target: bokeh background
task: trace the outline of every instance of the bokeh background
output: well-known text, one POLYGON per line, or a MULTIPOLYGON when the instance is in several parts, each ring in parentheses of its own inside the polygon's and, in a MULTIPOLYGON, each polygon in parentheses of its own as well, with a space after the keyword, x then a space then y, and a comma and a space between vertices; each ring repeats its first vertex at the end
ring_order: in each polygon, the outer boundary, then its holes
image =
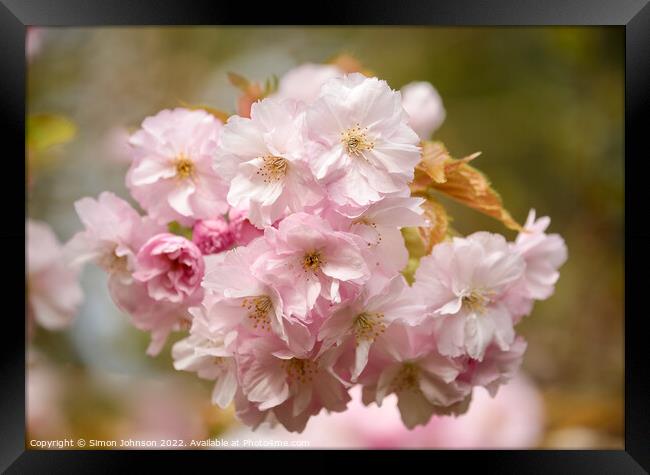
MULTIPOLYGON (((413 80, 431 81, 443 98, 447 119, 433 137, 444 142, 455 157, 483 151, 474 164, 488 175, 514 217, 523 223, 530 207, 552 218, 551 229, 564 237, 570 252, 553 298, 537 304, 534 311, 518 328, 529 342, 521 377, 493 401, 486 397, 464 421, 433 420, 431 427, 408 434, 398 427, 396 407, 352 410, 354 416, 312 419, 305 434, 296 437, 263 428, 254 435, 234 421, 232 412, 209 406, 210 385, 189 374, 174 372, 168 350, 155 359, 145 356, 148 336, 133 329, 109 299, 103 271, 88 265, 81 278, 86 299, 72 326, 61 333, 37 329, 28 347, 28 438, 138 438, 199 439, 208 437, 309 440, 312 446, 400 446, 408 439, 411 446, 505 446, 623 448, 623 189, 624 33, 622 28, 564 27, 524 28, 204 28, 53 28, 29 30, 27 114, 49 114, 69 121, 71 140, 29 155, 28 216, 49 223, 63 242, 82 228, 72 207, 75 200, 109 190, 128 199, 123 177, 129 165, 124 138, 149 114, 184 103, 208 105, 234 113, 237 90, 228 83, 227 71, 262 81, 304 62, 324 62, 339 54, 350 54, 396 89, 413 80), (378 432, 385 436, 380 442, 371 438, 378 432)), ((455 228, 464 234, 483 229, 515 236, 496 221, 449 202, 455 228)))

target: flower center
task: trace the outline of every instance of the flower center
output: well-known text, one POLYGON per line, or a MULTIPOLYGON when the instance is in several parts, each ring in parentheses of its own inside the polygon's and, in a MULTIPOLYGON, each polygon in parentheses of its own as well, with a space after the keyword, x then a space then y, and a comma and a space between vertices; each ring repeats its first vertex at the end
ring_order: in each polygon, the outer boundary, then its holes
POLYGON ((394 392, 397 392, 410 389, 419 389, 418 381, 419 379, 419 368, 414 364, 406 361, 403 365, 400 371, 397 375, 392 384, 392 388, 394 392))
POLYGON ((263 157, 263 166, 255 173, 262 177, 264 182, 267 183, 275 182, 285 177, 288 169, 288 160, 282 157, 270 155, 263 157))
POLYGON ((356 341, 367 340, 372 341, 386 330, 386 326, 383 322, 384 315, 380 313, 361 312, 354 320, 354 329, 356 341))
POLYGON ((248 317, 251 321, 254 329, 259 327, 262 330, 270 330, 271 326, 270 313, 273 309, 272 299, 265 295, 248 298, 244 298, 241 305, 248 310, 248 317))
POLYGON ((355 126, 341 133, 341 141, 348 153, 348 154, 358 156, 367 150, 372 150, 374 147, 374 143, 367 138, 367 128, 361 128, 358 123, 355 126))
POLYGON ((464 307, 478 314, 482 314, 486 311, 486 307, 490 302, 490 293, 485 291, 477 290, 473 290, 466 295, 462 297, 462 303, 464 307))
POLYGON ((194 164, 190 158, 183 153, 181 153, 175 159, 174 163, 176 170, 176 175, 178 178, 185 179, 193 175, 194 171, 194 164))
POLYGON ((128 261, 127 256, 119 256, 115 253, 115 249, 112 249, 111 251, 104 254, 99 260, 98 264, 109 273, 126 274, 128 271, 128 261))
POLYGON ((305 254, 303 258, 303 262, 302 265, 305 271, 310 271, 314 272, 318 271, 325 262, 320 252, 315 250, 305 254))
POLYGON ((311 382, 318 369, 318 365, 317 362, 307 359, 292 358, 288 360, 284 360, 282 364, 286 372, 288 383, 296 382, 301 383, 311 382))

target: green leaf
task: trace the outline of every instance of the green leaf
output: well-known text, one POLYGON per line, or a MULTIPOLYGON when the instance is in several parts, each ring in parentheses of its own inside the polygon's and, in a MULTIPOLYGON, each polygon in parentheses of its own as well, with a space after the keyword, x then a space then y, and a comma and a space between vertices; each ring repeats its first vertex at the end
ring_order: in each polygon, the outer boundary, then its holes
POLYGON ((31 114, 27 120, 27 146, 31 151, 40 152, 53 146, 63 144, 70 141, 75 137, 77 130, 76 125, 71 121, 63 116, 52 114, 31 114))
POLYGON ((181 225, 181 224, 176 221, 173 221, 168 224, 168 229, 170 233, 178 235, 184 237, 189 240, 193 239, 192 238, 192 229, 181 225))
POLYGON ((400 229, 409 254, 409 259, 406 268, 402 270, 402 274, 411 285, 414 279, 414 275, 419 265, 420 258, 427 254, 424 244, 420 236, 417 228, 405 228, 400 229))

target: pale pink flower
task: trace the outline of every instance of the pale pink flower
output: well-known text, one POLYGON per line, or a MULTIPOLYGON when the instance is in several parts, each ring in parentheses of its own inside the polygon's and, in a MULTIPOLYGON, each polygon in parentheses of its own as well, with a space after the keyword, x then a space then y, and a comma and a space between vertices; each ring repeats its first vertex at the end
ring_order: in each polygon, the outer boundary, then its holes
POLYGON ((132 208, 130 204, 110 192, 102 192, 97 200, 87 197, 75 202, 75 208, 85 230, 78 233, 66 244, 65 250, 73 265, 81 265, 91 261, 103 268, 109 274, 111 279, 117 279, 126 284, 131 283, 135 265, 136 255, 140 248, 150 237, 163 231, 164 227, 155 223, 148 218, 143 218, 132 208))
POLYGON ((184 237, 168 233, 161 233, 152 237, 142 246, 137 255, 136 270, 133 275, 135 279, 146 284, 148 294, 154 300, 189 304, 196 299, 200 300, 202 294, 200 284, 204 274, 205 264, 200 251, 196 245, 184 237))
POLYGON ((512 314, 514 322, 518 323, 522 317, 531 314, 535 300, 543 300, 548 298, 554 293, 554 286, 560 276, 558 270, 567 258, 567 248, 561 236, 557 234, 548 235, 544 232, 550 223, 550 219, 546 216, 535 221, 535 210, 531 210, 524 226, 524 230, 518 234, 515 242, 510 243, 511 249, 517 254, 521 255, 526 265, 524 272, 516 284, 507 291, 503 300, 512 314))
MULTIPOLYGON (((202 285, 205 290, 205 297, 202 304, 202 310, 210 330, 224 335, 232 333, 246 337, 251 335, 264 336, 276 335, 285 342, 304 351, 311 349, 315 340, 301 321, 293 316, 290 308, 299 305, 291 300, 287 302, 271 283, 264 282, 252 272, 252 264, 269 249, 263 239, 259 239, 246 246, 238 247, 223 254, 221 259, 212 259, 207 263, 205 276, 202 285)), ((286 293, 290 299, 297 300, 292 294, 286 293)))
POLYGON ((464 366, 461 363, 438 353, 434 340, 429 333, 417 327, 394 323, 376 341, 370 353, 367 370, 362 373, 359 380, 363 387, 363 398, 365 405, 375 401, 380 406, 386 396, 393 393, 397 395, 400 414, 405 425, 409 428, 428 423, 433 414, 459 414, 467 410, 471 388, 457 379, 464 366))
POLYGON ((558 270, 567 259, 567 247, 562 237, 557 234, 546 234, 545 232, 550 223, 550 218, 545 216, 535 220, 535 210, 530 210, 528 217, 524 226, 524 231, 520 232, 512 246, 515 252, 522 256, 526 264, 523 278, 525 285, 527 296, 536 300, 543 300, 549 298, 554 293, 554 286, 559 278, 558 270))
POLYGON ((82 290, 78 281, 78 270, 69 265, 65 258, 62 246, 51 228, 45 223, 29 219, 26 223, 27 297, 27 312, 29 321, 35 320, 38 324, 47 329, 52 330, 60 329, 69 325, 76 314, 83 299, 82 290))
POLYGON ((507 292, 522 276, 525 264, 520 256, 512 251, 502 236, 485 232, 477 232, 465 238, 458 238, 436 245, 430 255, 422 258, 416 274, 414 287, 435 317, 438 348, 443 355, 456 356, 466 354, 475 359, 481 360, 488 345, 494 340, 502 350, 507 350, 514 340, 513 319, 507 308, 502 301, 507 292))
POLYGON ((391 276, 405 268, 408 262, 409 255, 400 228, 405 227, 427 226, 421 206, 425 199, 405 196, 389 196, 363 210, 359 210, 348 214, 350 222, 348 231, 358 235, 366 241, 368 250, 372 255, 375 270, 382 270, 387 276, 391 276))
POLYGON ((312 169, 317 179, 326 185, 331 200, 342 206, 364 206, 380 200, 383 196, 405 191, 414 174, 414 168, 420 159, 417 134, 407 125, 407 116, 401 104, 401 94, 390 89, 386 82, 354 73, 339 79, 333 79, 324 84, 320 98, 308 108, 306 116, 309 137, 314 143, 309 152, 315 156, 311 161, 312 169))
POLYGON ((413 82, 406 85, 401 89, 402 99, 402 104, 409 117, 408 122, 409 126, 417 133, 421 140, 425 140, 429 139, 434 131, 439 128, 445 118, 446 113, 440 96, 434 87, 428 82, 413 82))
POLYGON ((164 231, 164 226, 157 224, 148 217, 142 217, 125 201, 111 193, 105 192, 100 194, 99 199, 83 198, 75 203, 75 208, 86 230, 77 233, 66 245, 65 250, 73 264, 78 266, 91 261, 103 268, 109 275, 108 284, 110 295, 118 308, 131 316, 135 328, 152 333, 152 341, 146 353, 156 355, 162 348, 169 333, 178 326, 187 317, 186 306, 183 302, 157 301, 149 295, 146 284, 134 279, 134 273, 137 268, 137 254, 148 240, 164 231))
POLYGON ((251 119, 235 116, 231 117, 224 128, 219 149, 214 162, 214 170, 231 181, 227 197, 229 203, 234 207, 248 209, 248 219, 259 228, 272 224, 289 212, 301 211, 306 206, 316 204, 321 199, 306 161, 303 132, 304 115, 295 101, 268 98, 252 105, 251 119))
POLYGON ((244 397, 236 398, 236 407, 239 415, 254 425, 270 419, 279 422, 288 430, 301 433, 310 417, 319 413, 323 408, 328 411, 339 412, 345 410, 349 397, 346 387, 331 370, 332 351, 316 356, 317 348, 307 353, 301 354, 290 351, 281 340, 274 338, 253 338, 245 341, 240 347, 237 359, 238 363, 239 377, 244 397), (252 416, 256 421, 251 421, 252 416))
POLYGON ((321 86, 330 79, 343 76, 344 72, 335 65, 323 64, 305 63, 292 69, 284 74, 280 80, 276 97, 291 99, 309 104, 318 98, 321 90, 321 86))
POLYGON ((263 233, 249 222, 244 211, 231 209, 228 214, 205 220, 199 220, 194 224, 192 236, 192 240, 199 248, 204 255, 215 254, 225 251, 237 246, 246 245, 255 238, 261 236, 263 233))
POLYGON ((512 379, 521 365, 527 344, 523 337, 518 336, 513 342, 508 350, 502 350, 498 345, 494 344, 489 345, 485 352, 483 360, 479 361, 466 356, 460 357, 459 361, 465 366, 458 380, 469 384, 473 386, 481 386, 485 388, 493 398, 496 394, 500 387, 512 379))
POLYGON ((196 372, 198 376, 204 379, 216 381, 212 394, 212 402, 222 408, 226 408, 232 401, 238 386, 235 361, 232 349, 229 348, 232 339, 236 337, 236 333, 224 334, 213 330, 203 309, 199 307, 190 308, 193 318, 189 336, 175 343, 172 349, 172 356, 174 360, 174 369, 179 370, 196 372))
POLYGON ((217 146, 222 127, 221 122, 212 115, 202 110, 190 110, 179 108, 172 110, 163 110, 156 115, 145 119, 142 124, 142 128, 132 136, 130 142, 133 148, 134 161, 127 175, 126 183, 133 196, 152 218, 163 224, 176 220, 183 225, 191 225, 194 219, 207 218, 226 212, 228 208, 225 201, 227 185, 212 168, 212 162, 217 146))
POLYGON ((355 382, 367 364, 369 351, 375 340, 395 321, 410 325, 416 324, 424 316, 424 306, 420 304, 401 274, 398 274, 389 280, 377 275, 370 279, 356 299, 345 302, 330 309, 330 315, 320 328, 318 337, 322 342, 323 349, 338 346, 347 348, 354 354, 349 368, 350 380, 355 382))
POLYGON ((369 276, 369 270, 361 249, 366 245, 357 235, 333 230, 328 222, 317 216, 301 213, 295 213, 281 221, 278 228, 266 227, 264 239, 269 249, 258 257, 252 267, 254 273, 277 289, 285 300, 292 302, 289 313, 304 316, 313 308, 319 296, 334 304, 341 301, 341 288, 348 285, 357 286, 363 283, 369 276), (300 304, 295 305, 296 298, 300 304))
MULTIPOLYGON (((534 448, 541 442, 544 432, 544 402, 539 391, 528 378, 520 374, 503 386, 495 397, 479 386, 473 390, 472 401, 468 412, 457 418, 444 418, 438 422, 436 447, 491 449, 534 448)), ((411 442, 410 446, 422 445, 411 442)))

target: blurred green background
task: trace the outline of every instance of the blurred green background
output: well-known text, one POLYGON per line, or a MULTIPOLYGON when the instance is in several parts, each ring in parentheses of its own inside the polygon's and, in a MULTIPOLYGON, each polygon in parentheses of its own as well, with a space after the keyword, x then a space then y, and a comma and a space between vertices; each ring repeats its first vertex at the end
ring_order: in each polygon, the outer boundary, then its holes
MULTIPOLYGON (((109 190, 127 199, 124 177, 128 165, 121 140, 145 118, 163 108, 180 106, 182 102, 209 105, 234 113, 237 90, 229 84, 225 73, 231 71, 262 81, 273 74, 278 75, 303 62, 323 62, 342 52, 350 54, 396 89, 414 80, 431 81, 443 98, 448 117, 433 138, 443 141, 454 156, 460 157, 479 150, 484 153, 473 164, 488 174, 512 215, 522 223, 531 207, 552 218, 550 231, 560 233, 568 243, 569 259, 562 269, 555 296, 539 304, 518 329, 530 342, 523 368, 544 395, 546 418, 543 446, 563 446, 562 429, 579 429, 592 447, 623 447, 623 185, 624 29, 583 27, 505 28, 221 28, 51 28, 38 30, 39 45, 28 66, 28 114, 45 113, 65 116, 77 126, 73 140, 30 158, 28 216, 48 222, 63 241, 81 228, 73 208, 75 199, 109 190)), ((90 265, 82 275, 86 300, 73 326, 62 334, 37 331, 32 346, 64 383, 59 409, 69 422, 68 435, 104 434, 125 418, 124 400, 113 396, 120 384, 145 380, 194 390, 203 430, 218 435, 230 418, 208 406, 209 387, 190 375, 174 374, 168 352, 153 360, 144 355, 148 337, 131 328, 109 300, 102 272, 90 265)), ((450 203, 455 228, 464 234, 483 229, 503 233, 511 240, 515 235, 490 218, 450 203)))

